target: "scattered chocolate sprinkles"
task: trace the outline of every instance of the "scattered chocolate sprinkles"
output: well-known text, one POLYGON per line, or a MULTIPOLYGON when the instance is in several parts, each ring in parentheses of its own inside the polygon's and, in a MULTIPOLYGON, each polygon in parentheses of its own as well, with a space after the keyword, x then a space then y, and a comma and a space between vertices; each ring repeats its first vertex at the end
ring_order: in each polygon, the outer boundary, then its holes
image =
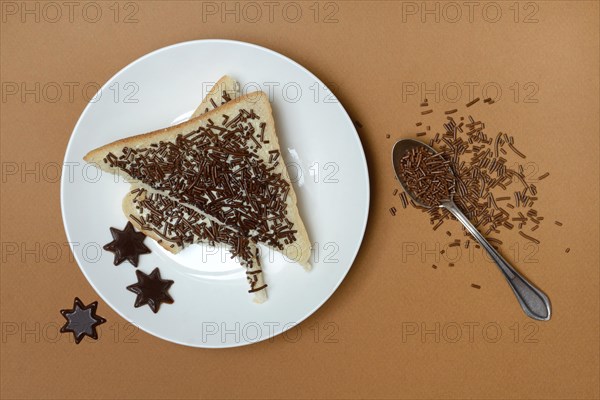
POLYGON ((570 248, 566 248, 565 253, 569 253, 570 252, 570 248))
MULTIPOLYGON (((504 230, 518 229, 520 236, 539 245, 539 240, 527 234, 523 230, 530 232, 537 231, 544 220, 535 208, 538 197, 539 188, 530 182, 525 174, 527 169, 522 160, 526 159, 526 155, 517 148, 514 137, 506 132, 498 132, 492 135, 487 135, 485 123, 471 115, 459 116, 459 111, 451 110, 444 113, 445 117, 442 131, 436 134, 426 143, 438 151, 438 163, 444 165, 444 170, 450 168, 454 177, 454 187, 448 186, 447 190, 454 193, 453 200, 484 236, 488 237, 492 234, 499 235, 504 230)), ((399 195, 404 208, 409 203, 414 207, 428 214, 432 228, 436 230, 448 220, 456 219, 446 209, 432 206, 438 204, 441 197, 446 195, 446 191, 435 188, 445 179, 434 179, 425 161, 430 154, 411 154, 402 160, 406 169, 412 171, 402 178, 408 183, 407 188, 420 198, 424 196, 427 201, 422 202, 429 207, 420 207, 411 201, 405 201, 406 195, 402 190, 399 195)), ((497 247, 503 243, 500 239, 491 237, 490 241, 497 247)), ((475 98, 465 106, 470 107, 479 102, 481 98, 475 98)), ((485 98, 482 103, 493 104, 492 98, 485 98)), ((550 173, 544 173, 537 180, 545 179, 550 173)), ((462 233, 469 238, 473 239, 464 228, 462 233)), ((434 110, 427 110, 420 113, 429 113, 434 110)), ((464 244, 468 248, 469 239, 464 244)), ((557 220, 555 225, 562 226, 557 220)), ((439 171, 440 178, 444 171, 439 171)), ((449 246, 456 246, 453 241, 449 246)), ((476 249, 481 247, 475 243, 476 249)))
POLYGON ((479 285, 475 284, 471 284, 471 287, 476 289, 480 289, 482 287, 479 285))
POLYGON ((555 223, 555 225, 559 226, 563 226, 563 224, 561 222, 557 221, 553 222, 555 223))

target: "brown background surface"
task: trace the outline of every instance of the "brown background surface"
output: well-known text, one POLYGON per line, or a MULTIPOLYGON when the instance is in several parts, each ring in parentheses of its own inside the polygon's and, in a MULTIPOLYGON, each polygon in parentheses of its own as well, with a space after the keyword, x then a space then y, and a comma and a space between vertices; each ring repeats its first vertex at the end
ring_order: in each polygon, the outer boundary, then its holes
POLYGON ((297 2, 303 17, 293 24, 294 10, 277 1, 271 18, 266 4, 258 2, 263 17, 252 23, 255 14, 241 3, 227 3, 240 14, 225 14, 222 2, 158 1, 118 3, 119 15, 115 18, 114 2, 96 2, 103 16, 93 24, 94 10, 77 1, 71 21, 64 3, 61 18, 40 2, 3 2, 1 31, 1 154, 3 171, 1 193, 2 247, 1 288, 1 398, 360 398, 599 398, 599 216, 598 212, 599 92, 599 7, 597 1, 533 2, 476 2, 472 12, 460 1, 460 12, 443 2, 297 2), (103 84, 118 70, 148 52, 177 42, 205 38, 225 38, 252 42, 285 54, 308 68, 332 87, 350 114, 364 126, 358 130, 368 158, 372 188, 370 218, 362 248, 349 275, 334 296, 292 334, 242 348, 219 350, 192 349, 166 342, 132 328, 101 300, 98 313, 108 319, 97 343, 87 340, 78 346, 55 330, 64 322, 58 311, 71 305, 74 295, 89 303, 98 297, 77 267, 68 250, 61 217, 59 184, 52 166, 61 163, 71 131, 87 102, 80 89, 87 82, 103 84), (391 194, 396 185, 388 159, 394 139, 414 136, 421 98, 428 97, 438 112, 468 102, 470 86, 479 97, 485 85, 491 97, 498 86, 502 92, 495 105, 474 107, 472 113, 485 121, 491 134, 509 131, 539 174, 549 170, 551 176, 541 183, 537 208, 547 221, 536 233, 543 243, 533 249, 519 236, 503 235, 502 252, 551 297, 554 315, 549 323, 534 323, 523 315, 501 275, 477 253, 472 260, 463 255, 452 269, 444 259, 437 261, 425 250, 446 244, 445 229, 432 233, 425 216, 411 209, 392 217, 387 209, 400 204, 391 194), (40 83, 39 100, 34 95, 8 94, 10 87, 40 83), (53 81, 64 88, 58 101, 42 88, 53 81), (78 84, 72 99, 66 89, 70 82, 78 84), (410 91, 424 83, 435 92, 410 91), (39 22, 23 8, 38 9, 39 22), (457 102, 451 88, 463 88, 457 102), (554 219, 564 222, 562 229, 552 224, 554 219), (437 13, 422 15, 425 6, 437 13), (134 22, 123 22, 132 11, 134 22))

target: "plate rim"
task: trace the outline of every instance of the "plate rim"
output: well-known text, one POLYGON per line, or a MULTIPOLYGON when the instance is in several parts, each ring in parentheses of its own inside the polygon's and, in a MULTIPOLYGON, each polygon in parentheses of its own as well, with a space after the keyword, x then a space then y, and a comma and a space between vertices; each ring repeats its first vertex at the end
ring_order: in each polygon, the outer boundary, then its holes
MULTIPOLYGON (((342 275, 329 295, 302 317, 285 329, 271 335, 266 335, 258 340, 233 343, 222 343, 218 345, 210 345, 205 343, 197 345, 169 338, 146 329, 123 315, 96 287, 82 266, 78 255, 75 251, 67 225, 67 219, 65 209, 65 188, 68 180, 65 179, 67 173, 64 167, 62 171, 60 187, 60 202, 63 225, 69 246, 77 265, 89 284, 100 298, 119 316, 139 329, 154 337, 168 342, 187 347, 213 349, 232 348, 255 344, 279 336, 293 327, 300 324, 315 313, 332 297, 346 277, 353 265, 363 243, 370 212, 371 193, 369 169, 363 144, 355 125, 346 109, 332 92, 356 136, 360 149, 360 159, 365 172, 366 210, 365 216, 362 222, 362 232, 360 236, 359 244, 351 257, 350 265, 342 275)), ((212 38, 184 41, 159 48, 149 52, 136 59, 120 69, 108 79, 99 89, 100 93, 105 90, 107 85, 120 74, 127 69, 158 53, 172 49, 200 43, 231 44, 245 46, 269 53, 277 57, 281 58, 299 68, 310 76, 317 82, 327 88, 325 84, 313 73, 305 67, 286 55, 256 44, 237 40, 212 38)), ((63 159, 63 167, 68 162, 67 157, 71 150, 74 135, 85 117, 94 103, 89 101, 80 115, 70 134, 63 159)))

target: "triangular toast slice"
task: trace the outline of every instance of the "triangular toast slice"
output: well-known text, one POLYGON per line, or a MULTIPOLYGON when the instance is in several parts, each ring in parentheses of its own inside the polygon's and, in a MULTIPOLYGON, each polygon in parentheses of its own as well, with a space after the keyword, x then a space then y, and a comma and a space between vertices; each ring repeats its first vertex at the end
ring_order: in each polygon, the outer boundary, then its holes
POLYGON ((307 268, 310 255, 310 242, 296 206, 296 197, 290 182, 283 162, 280 158, 279 148, 267 95, 260 91, 231 101, 218 109, 173 127, 118 141, 95 150, 86 155, 85 160, 98 165, 103 170, 123 175, 140 181, 140 187, 156 193, 168 196, 190 210, 205 214, 211 222, 218 222, 239 233, 242 237, 269 245, 284 252, 307 268))

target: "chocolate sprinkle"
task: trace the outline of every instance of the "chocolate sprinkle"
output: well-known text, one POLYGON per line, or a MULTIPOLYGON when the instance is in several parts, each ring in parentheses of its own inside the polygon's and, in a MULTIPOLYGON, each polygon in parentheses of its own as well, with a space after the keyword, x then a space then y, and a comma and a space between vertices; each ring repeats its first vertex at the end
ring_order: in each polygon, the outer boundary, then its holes
POLYGON ((481 99, 478 97, 466 104, 466 107, 469 107, 473 105, 479 101, 481 99))
POLYGON ((529 236, 521 231, 519 231, 519 234, 523 237, 532 242, 538 244, 540 244, 540 241, 530 236, 529 236))
POLYGON ((538 180, 542 180, 549 176, 549 173, 547 172, 545 173, 539 177, 538 176, 538 180))

